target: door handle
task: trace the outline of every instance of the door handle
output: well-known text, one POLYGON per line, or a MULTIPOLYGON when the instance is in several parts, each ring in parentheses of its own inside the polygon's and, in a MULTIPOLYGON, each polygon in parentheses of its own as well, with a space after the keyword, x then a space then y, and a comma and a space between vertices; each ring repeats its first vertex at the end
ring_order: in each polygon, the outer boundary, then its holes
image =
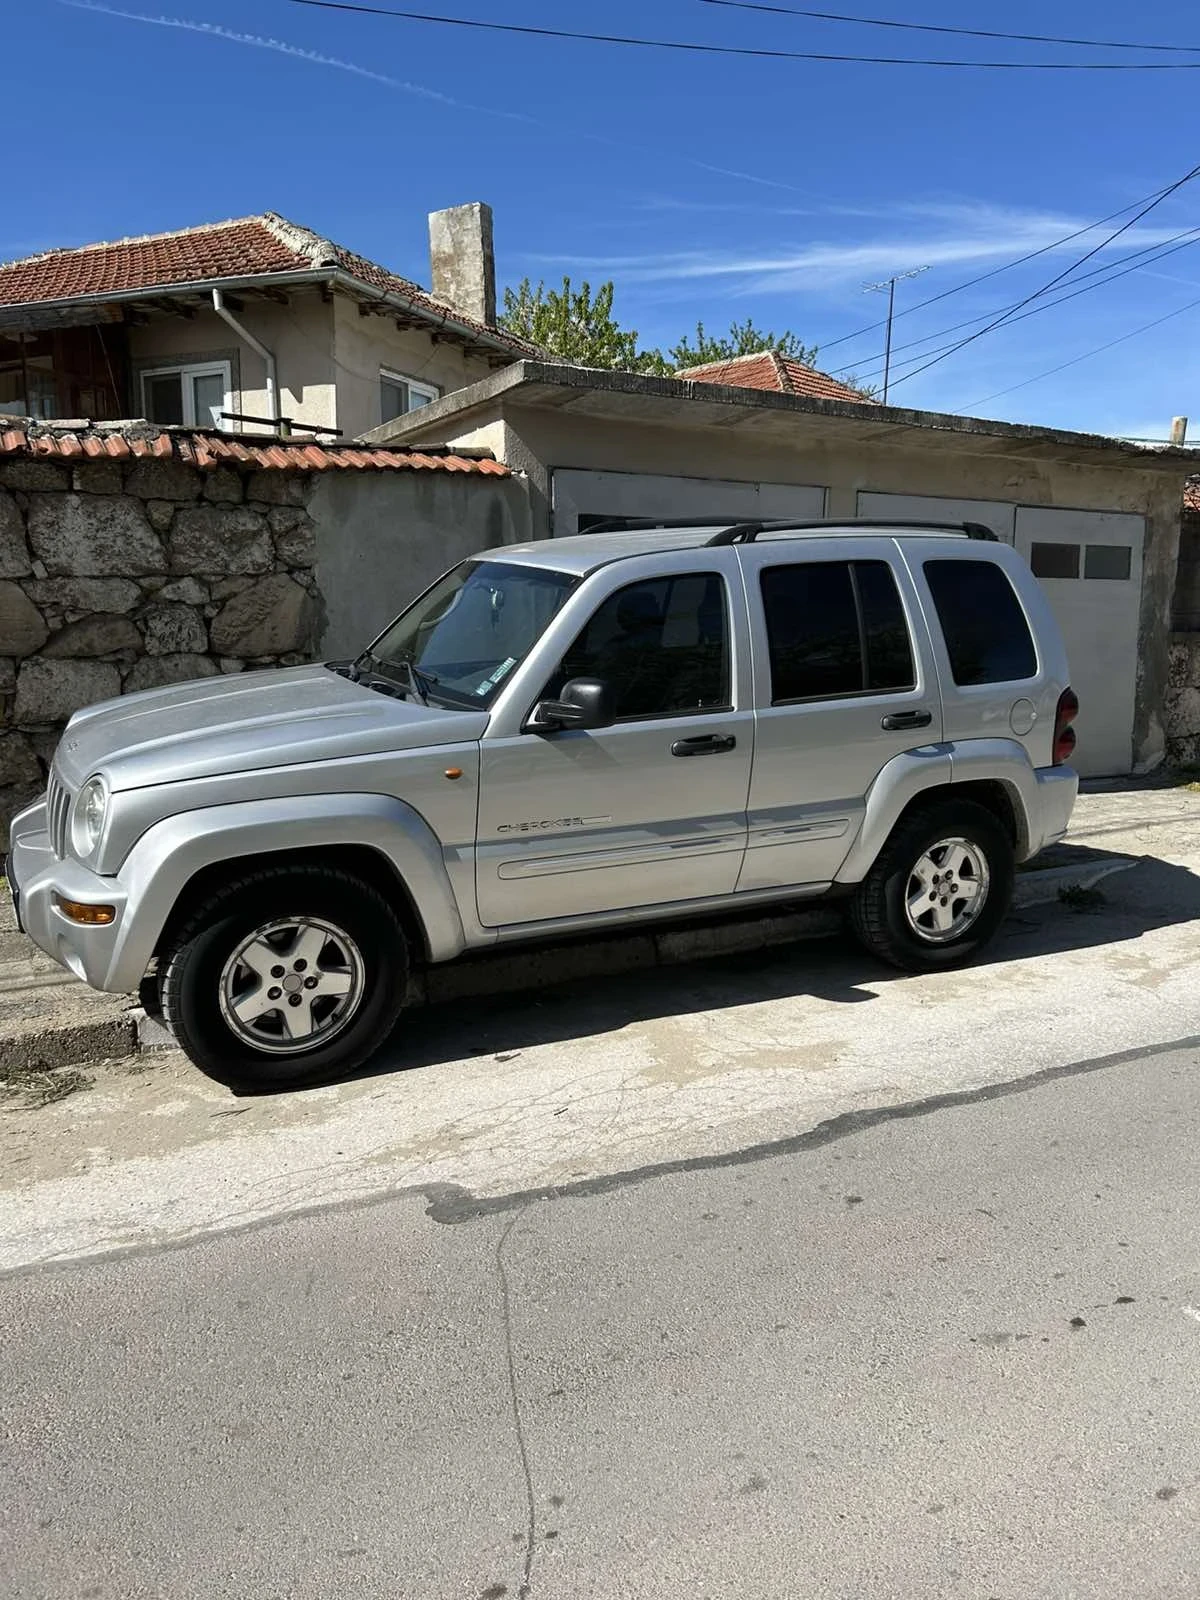
POLYGON ((932 723, 933 717, 930 711, 922 709, 889 714, 882 717, 881 726, 886 731, 899 731, 927 727, 932 723))
POLYGON ((736 748, 736 737, 730 736, 710 735, 675 741, 671 747, 672 755, 678 757, 689 757, 729 752, 736 748))

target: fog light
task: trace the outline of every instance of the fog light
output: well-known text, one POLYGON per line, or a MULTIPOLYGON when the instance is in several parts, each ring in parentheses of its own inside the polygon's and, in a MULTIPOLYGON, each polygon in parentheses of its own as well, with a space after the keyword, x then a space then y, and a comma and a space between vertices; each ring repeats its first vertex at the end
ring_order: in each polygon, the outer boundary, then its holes
POLYGON ((58 910, 69 919, 82 925, 109 925, 115 921, 116 909, 113 905, 79 903, 54 895, 55 903, 58 910))

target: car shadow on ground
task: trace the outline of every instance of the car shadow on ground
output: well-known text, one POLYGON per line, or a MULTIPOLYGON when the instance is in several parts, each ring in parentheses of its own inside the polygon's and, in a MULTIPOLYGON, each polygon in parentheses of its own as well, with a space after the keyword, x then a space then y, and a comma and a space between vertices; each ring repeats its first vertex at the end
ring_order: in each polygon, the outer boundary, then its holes
MULTIPOLYGON (((531 951, 529 987, 521 987, 519 975, 503 993, 430 1005, 407 1012, 391 1040, 359 1078, 612 1033, 637 1022, 759 1004, 804 995, 839 1005, 870 1004, 881 985, 918 981, 873 959, 845 931, 757 950, 546 985, 544 947, 536 962, 531 951)), ((986 984, 988 971, 1012 962, 1134 941, 1156 929, 1200 920, 1200 876, 1156 857, 1115 856, 1079 846, 1061 846, 1053 864, 1076 863, 1083 872, 1101 860, 1133 863, 1097 886, 1013 911, 987 953, 965 970, 986 984)), ((490 959, 513 961, 514 950, 496 957, 472 957, 483 966, 490 959)))

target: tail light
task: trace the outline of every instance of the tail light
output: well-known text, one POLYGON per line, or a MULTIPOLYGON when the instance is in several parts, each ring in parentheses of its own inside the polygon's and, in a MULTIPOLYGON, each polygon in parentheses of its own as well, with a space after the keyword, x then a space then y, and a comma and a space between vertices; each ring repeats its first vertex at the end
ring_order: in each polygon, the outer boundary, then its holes
POLYGON ((1079 712, 1079 702, 1077 696, 1069 686, 1060 696, 1057 705, 1053 745, 1053 764, 1057 766, 1066 763, 1076 748, 1076 735, 1073 724, 1079 712))

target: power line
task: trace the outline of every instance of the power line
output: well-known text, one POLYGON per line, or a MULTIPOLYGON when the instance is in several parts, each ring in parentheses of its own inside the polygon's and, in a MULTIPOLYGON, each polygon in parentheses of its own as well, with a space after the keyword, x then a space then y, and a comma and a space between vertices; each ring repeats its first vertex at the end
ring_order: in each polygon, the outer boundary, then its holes
MULTIPOLYGON (((981 284, 1000 274, 1025 264, 1113 221, 1135 207, 1166 195, 1166 189, 1160 189, 1098 220, 1017 258, 905 308, 897 314, 897 318, 910 315, 953 295, 981 284)), ((821 345, 820 350, 824 351, 884 327, 884 319, 821 345)))
POLYGON ((1052 36, 919 23, 867 17, 755 2, 755 0, 699 0, 703 4, 733 9, 898 30, 1009 41, 1134 51, 1181 53, 1199 53, 1200 46, 1167 45, 1159 43, 1142 43, 1052 36))
MULTIPOLYGON (((1192 228, 1106 264, 1082 275, 1082 279, 1093 278, 1099 281, 1087 283, 1055 298, 1033 306, 1022 314, 1011 319, 1011 325, 1046 310, 1051 309, 1136 271, 1140 271, 1200 241, 1200 228, 1192 228), (1122 271, 1112 270, 1122 266, 1122 271), (1148 256, 1148 260, 1137 259, 1148 256)), ((993 309, 892 349, 892 355, 930 343, 935 340, 985 321, 997 311, 993 309)), ((853 371, 860 378, 869 378, 879 375, 881 368, 870 368, 863 372, 857 363, 851 363, 841 368, 826 369, 832 377, 853 371)), ((910 365, 923 358, 912 357, 900 365, 910 365)), ((877 355, 866 359, 877 362, 881 357, 877 355)))
POLYGON ((995 329, 1033 301, 1040 298, 1150 213, 1168 197, 1200 174, 1200 165, 1197 165, 1144 206, 1125 222, 1044 285, 1014 304, 994 320, 896 381, 901 384, 914 377, 995 329))
POLYGON ((1165 72, 1200 70, 1200 60, 1160 63, 1092 62, 1017 62, 893 57, 794 51, 604 34, 408 11, 343 0, 288 0, 288 3, 320 9, 509 34, 717 56, 808 62, 1017 71, 1074 72, 1165 72))
POLYGON ((1140 335, 1190 310, 1200 307, 1199 298, 1128 333, 1090 350, 1072 359, 1042 373, 971 403, 967 407, 961 408, 958 415, 968 411, 973 412, 982 405, 1051 376, 1140 335))

